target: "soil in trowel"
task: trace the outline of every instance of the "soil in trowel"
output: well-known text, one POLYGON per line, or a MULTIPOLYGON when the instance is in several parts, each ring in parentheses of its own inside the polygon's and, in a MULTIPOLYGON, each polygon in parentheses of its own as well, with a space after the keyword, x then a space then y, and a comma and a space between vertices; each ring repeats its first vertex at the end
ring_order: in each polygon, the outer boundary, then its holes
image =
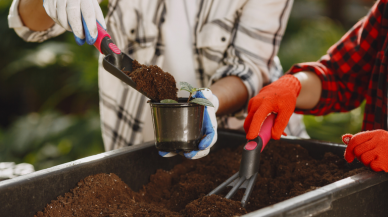
POLYGON ((263 151, 261 159, 259 176, 246 208, 241 207, 240 200, 245 189, 241 189, 232 200, 225 199, 218 195, 204 196, 239 170, 242 146, 235 150, 223 149, 199 160, 186 160, 169 171, 159 170, 150 177, 150 182, 138 192, 133 192, 116 174, 99 174, 90 176, 80 181, 76 187, 69 192, 48 204, 42 212, 38 212, 35 216, 181 216, 192 216, 197 217, 204 216, 238 216, 276 203, 312 190, 368 169, 361 168, 350 171, 343 159, 331 153, 326 153, 322 160, 316 160, 309 156, 307 150, 298 145, 287 143, 283 141, 271 141, 263 151))
POLYGON ((158 101, 165 99, 170 99, 177 100, 177 93, 178 89, 176 87, 176 82, 173 76, 167 72, 165 72, 160 68, 158 66, 154 65, 147 66, 139 63, 135 60, 133 62, 133 71, 129 72, 130 71, 122 71, 127 75, 132 78, 132 79, 137 85, 136 89, 140 91, 146 92, 149 96, 158 101))

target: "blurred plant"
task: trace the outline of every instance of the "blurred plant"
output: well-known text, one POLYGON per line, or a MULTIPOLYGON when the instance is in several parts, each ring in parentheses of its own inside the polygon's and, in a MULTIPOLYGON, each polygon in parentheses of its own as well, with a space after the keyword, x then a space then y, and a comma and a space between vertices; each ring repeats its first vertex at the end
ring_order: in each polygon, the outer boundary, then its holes
MULTIPOLYGON (((0 109, 0 161, 26 162, 34 164, 37 169, 42 169, 98 153, 103 152, 103 145, 100 128, 98 110, 99 97, 98 92, 98 52, 92 45, 77 46, 72 33, 67 32, 44 43, 26 43, 13 30, 8 28, 7 16, 12 0, 0 0, 0 32, 2 41, 0 48, 2 55, 0 59, 0 100, 1 104, 0 109)), ((108 1, 104 0, 102 6, 103 11, 106 12, 108 1)))
POLYGON ((346 113, 334 113, 324 116, 316 116, 308 115, 304 116, 304 122, 306 126, 306 129, 311 138, 319 140, 329 141, 331 142, 342 143, 342 135, 349 133, 353 134, 357 133, 361 131, 362 122, 363 118, 365 103, 363 103, 360 107, 346 113))
POLYGON ((62 115, 57 112, 52 112, 48 111, 40 114, 36 113, 32 113, 28 115, 19 118, 5 131, 0 140, 0 161, 7 161, 19 163, 24 162, 33 164, 36 170, 47 168, 63 163, 88 156, 103 152, 102 141, 100 127, 100 123, 98 114, 92 113, 88 113, 81 117, 69 115, 62 115))
POLYGON ((289 69, 295 63, 315 61, 319 60, 322 55, 326 54, 327 50, 341 38, 346 31, 338 24, 328 18, 321 17, 314 19, 304 19, 296 21, 295 20, 291 21, 290 25, 298 25, 298 28, 294 27, 294 32, 288 32, 289 36, 284 36, 286 37, 281 46, 279 52, 279 57, 285 71, 289 69), (293 22, 297 22, 297 24, 293 23, 293 22))

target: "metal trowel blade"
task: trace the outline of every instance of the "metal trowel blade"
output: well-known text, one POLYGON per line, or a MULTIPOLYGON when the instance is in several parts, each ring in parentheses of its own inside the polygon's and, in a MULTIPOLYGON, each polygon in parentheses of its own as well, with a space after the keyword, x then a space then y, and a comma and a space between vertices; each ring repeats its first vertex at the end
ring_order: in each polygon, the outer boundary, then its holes
POLYGON ((135 82, 127 75, 122 71, 132 71, 133 69, 133 59, 128 56, 127 54, 123 53, 119 54, 113 54, 115 55, 110 54, 104 57, 103 61, 103 65, 104 69, 119 79, 133 88, 153 101, 158 101, 153 98, 149 96, 146 92, 137 90, 136 87, 137 86, 135 82))

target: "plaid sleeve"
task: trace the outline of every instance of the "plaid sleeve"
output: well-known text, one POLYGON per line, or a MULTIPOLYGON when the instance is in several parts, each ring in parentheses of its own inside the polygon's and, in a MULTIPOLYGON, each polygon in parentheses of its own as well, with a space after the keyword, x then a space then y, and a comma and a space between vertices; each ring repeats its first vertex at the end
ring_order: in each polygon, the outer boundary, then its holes
POLYGON ((371 71, 373 66, 378 58, 379 53, 377 49, 383 45, 378 45, 378 31, 380 27, 381 18, 381 14, 378 9, 380 4, 375 4, 368 16, 361 20, 350 30, 335 44, 329 49, 326 55, 321 58, 318 62, 303 63, 294 65, 287 73, 293 74, 302 71, 310 71, 316 73, 322 82, 322 90, 321 97, 317 105, 312 110, 306 110, 296 109, 296 113, 302 114, 323 115, 333 112, 343 112, 351 110, 359 106, 367 96, 369 82, 372 74, 371 71))

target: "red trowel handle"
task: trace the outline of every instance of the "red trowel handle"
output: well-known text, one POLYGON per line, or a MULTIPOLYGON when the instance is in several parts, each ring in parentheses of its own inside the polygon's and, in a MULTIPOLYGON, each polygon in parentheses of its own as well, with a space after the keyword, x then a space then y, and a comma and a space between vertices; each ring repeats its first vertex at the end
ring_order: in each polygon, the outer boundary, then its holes
POLYGON ((111 37, 97 21, 98 36, 96 41, 94 44, 94 45, 101 53, 105 55, 112 54, 121 54, 121 52, 120 50, 114 43, 111 39, 111 37))

